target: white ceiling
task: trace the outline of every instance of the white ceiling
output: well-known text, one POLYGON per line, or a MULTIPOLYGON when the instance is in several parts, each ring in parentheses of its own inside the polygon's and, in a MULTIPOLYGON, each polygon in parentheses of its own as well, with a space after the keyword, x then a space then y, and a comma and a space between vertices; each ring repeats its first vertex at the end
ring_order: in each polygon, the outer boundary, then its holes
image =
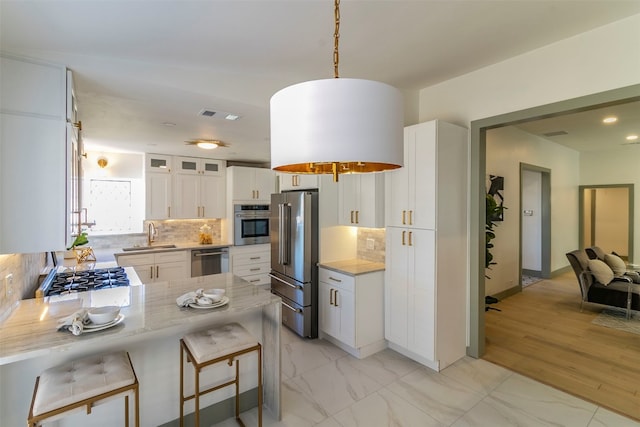
MULTIPOLYGON (((269 160, 269 99, 279 89, 303 81, 333 77, 333 0, 248 1, 161 1, 157 0, 117 1, 0 0, 0 50, 65 64, 74 71, 85 144, 89 150, 149 152, 262 162, 269 160), (219 139, 231 145, 209 153, 183 142, 196 138, 219 139), (197 115, 204 108, 239 114, 243 118, 234 122, 197 115), (168 128, 165 122, 176 123, 168 128)), ((435 1, 371 1, 341 0, 340 76, 383 81, 408 93, 640 12, 638 1, 449 0, 435 1)))

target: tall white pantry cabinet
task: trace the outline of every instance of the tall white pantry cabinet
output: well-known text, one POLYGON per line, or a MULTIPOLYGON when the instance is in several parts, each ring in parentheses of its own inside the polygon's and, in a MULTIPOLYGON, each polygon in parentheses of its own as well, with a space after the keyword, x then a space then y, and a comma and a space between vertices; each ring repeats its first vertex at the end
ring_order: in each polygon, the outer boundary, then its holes
POLYGON ((385 336, 391 348, 437 371, 443 369, 466 354, 466 284, 468 264, 467 247, 467 186, 468 132, 466 128, 437 120, 406 127, 404 131, 404 168, 386 173, 385 192, 387 196, 386 213, 385 330, 385 336))

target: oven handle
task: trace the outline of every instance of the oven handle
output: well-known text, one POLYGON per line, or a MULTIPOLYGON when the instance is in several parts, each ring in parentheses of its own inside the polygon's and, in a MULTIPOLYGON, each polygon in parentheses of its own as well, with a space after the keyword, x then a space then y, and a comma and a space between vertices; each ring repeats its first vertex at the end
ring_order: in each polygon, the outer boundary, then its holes
POLYGON ((293 311, 297 313, 302 313, 302 310, 297 308, 295 308, 288 304, 283 301, 282 300, 281 304, 286 307, 292 311, 293 311))
POLYGON ((304 288, 301 286, 297 285, 293 285, 271 274, 269 274, 270 277, 284 284, 297 290, 301 290, 304 288))
POLYGON ((199 252, 193 253, 193 256, 198 257, 212 256, 219 255, 225 255, 229 253, 227 252, 205 252, 199 253, 201 252, 199 252))

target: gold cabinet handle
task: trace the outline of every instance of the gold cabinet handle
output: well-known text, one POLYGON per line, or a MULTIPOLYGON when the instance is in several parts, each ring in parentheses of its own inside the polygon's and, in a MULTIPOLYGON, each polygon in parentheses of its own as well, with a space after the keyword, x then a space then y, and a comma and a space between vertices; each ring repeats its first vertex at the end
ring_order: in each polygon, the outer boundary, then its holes
POLYGON ((334 305, 334 291, 335 291, 334 289, 330 289, 330 305, 334 305))
POLYGON ((153 279, 153 266, 151 266, 150 269, 150 278, 153 279))
POLYGON ((156 278, 160 277, 159 276, 159 266, 156 266, 156 278))
POLYGON ((409 233, 408 246, 412 246, 412 232, 410 231, 409 233))
POLYGON ((350 212, 350 223, 352 223, 353 225, 354 221, 354 212, 352 209, 350 212))
POLYGON ((260 198, 259 194, 259 190, 256 190, 256 198, 259 199, 260 198))
POLYGON ((338 301, 338 291, 336 288, 334 295, 334 306, 337 307, 339 306, 338 301))
POLYGON ((413 225, 412 218, 412 212, 414 211, 410 210, 409 213, 409 225, 413 225))
POLYGON ((168 211, 167 217, 170 218, 171 218, 171 209, 169 205, 168 209, 167 213, 168 211))
POLYGON ((402 224, 405 225, 406 223, 405 219, 406 213, 406 212, 404 209, 402 212, 402 224))
POLYGON ((402 233, 402 245, 405 245, 405 237, 406 231, 403 230, 402 233))
POLYGON ((356 224, 359 224, 359 211, 355 211, 355 214, 356 224))

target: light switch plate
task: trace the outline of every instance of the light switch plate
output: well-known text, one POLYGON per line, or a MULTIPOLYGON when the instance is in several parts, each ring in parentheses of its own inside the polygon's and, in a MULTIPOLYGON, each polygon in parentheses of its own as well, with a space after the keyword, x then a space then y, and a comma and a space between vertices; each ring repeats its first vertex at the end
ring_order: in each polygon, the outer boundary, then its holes
POLYGON ((13 285, 13 274, 10 273, 5 276, 4 281, 5 297, 10 297, 13 293, 14 292, 13 285))
POLYGON ((373 250, 375 246, 375 240, 371 238, 367 238, 366 241, 366 248, 369 250, 373 250))

